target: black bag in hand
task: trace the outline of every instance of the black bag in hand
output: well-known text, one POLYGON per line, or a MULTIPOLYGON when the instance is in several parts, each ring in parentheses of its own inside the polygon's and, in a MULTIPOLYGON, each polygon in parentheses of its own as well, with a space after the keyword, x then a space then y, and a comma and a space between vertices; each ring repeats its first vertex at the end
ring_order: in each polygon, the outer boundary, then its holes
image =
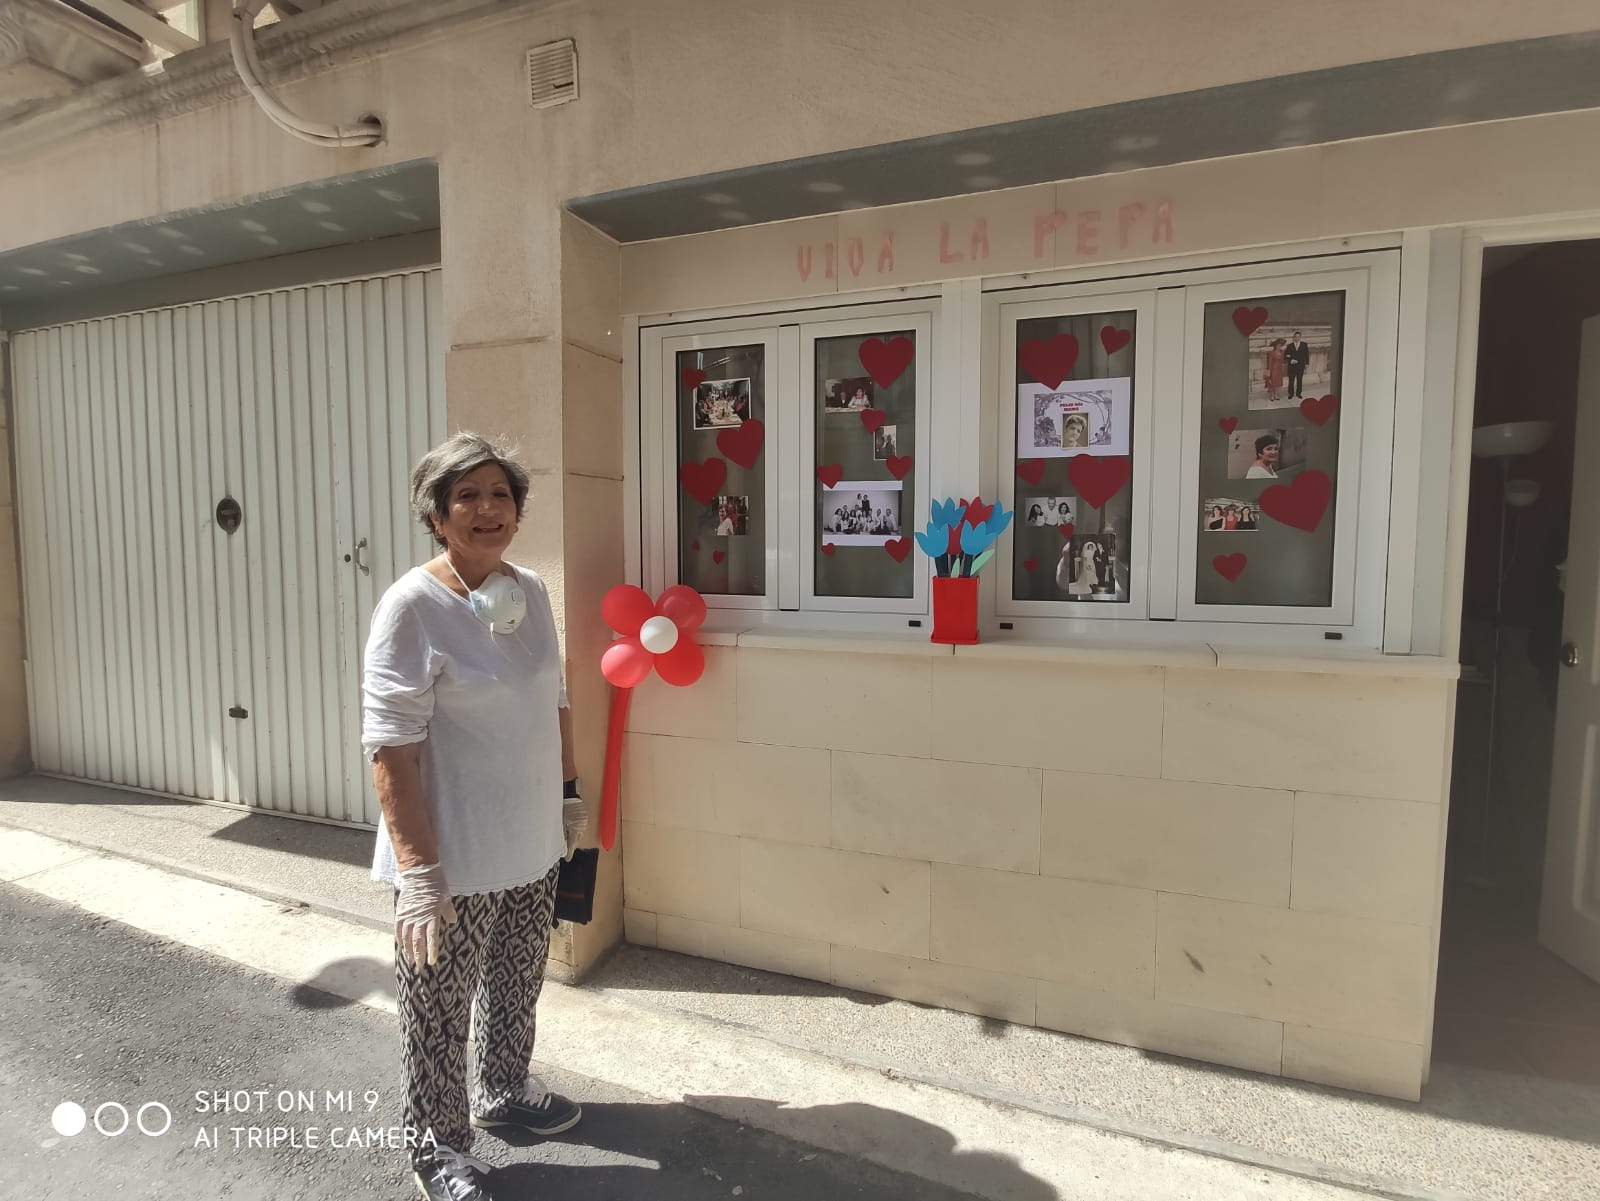
POLYGON ((556 921, 566 921, 585 925, 592 919, 595 895, 599 854, 598 848, 577 848, 570 858, 561 860, 556 889, 554 917, 556 921))

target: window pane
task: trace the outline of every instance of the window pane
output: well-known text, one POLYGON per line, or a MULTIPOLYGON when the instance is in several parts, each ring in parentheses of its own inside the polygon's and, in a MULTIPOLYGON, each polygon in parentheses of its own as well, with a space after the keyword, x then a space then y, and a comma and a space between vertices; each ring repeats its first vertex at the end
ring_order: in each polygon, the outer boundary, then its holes
POLYGON ((1128 603, 1130 592, 1130 530, 1133 511, 1132 454, 1137 393, 1135 388, 1136 314, 1130 310, 1097 314, 1027 319, 1017 322, 1015 471, 1017 516, 1013 541, 1012 585, 1014 599, 1079 603, 1128 603))
POLYGON ((817 545, 813 548, 815 593, 820 596, 911 598, 918 564, 910 540, 918 515, 910 511, 915 499, 917 392, 914 330, 891 333, 818 339, 815 344, 816 422, 814 485, 817 497, 817 545))
POLYGON ((1344 292, 1337 291, 1214 303, 1205 306, 1199 473, 1200 533, 1197 540, 1196 603, 1211 604, 1327 607, 1333 602, 1334 506, 1338 477, 1339 405, 1343 351, 1344 292))
POLYGON ((761 344, 681 352, 676 360, 679 482, 679 580, 706 594, 764 595, 766 591, 767 503, 765 492, 765 349, 761 344))

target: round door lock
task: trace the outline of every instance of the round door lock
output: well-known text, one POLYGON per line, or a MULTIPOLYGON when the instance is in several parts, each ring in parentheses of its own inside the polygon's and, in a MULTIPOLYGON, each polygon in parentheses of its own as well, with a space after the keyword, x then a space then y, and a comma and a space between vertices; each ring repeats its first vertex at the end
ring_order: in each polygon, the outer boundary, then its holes
POLYGON ((226 496, 216 505, 215 518, 218 526, 225 534, 232 535, 238 530, 242 522, 242 509, 238 501, 230 496, 226 496))

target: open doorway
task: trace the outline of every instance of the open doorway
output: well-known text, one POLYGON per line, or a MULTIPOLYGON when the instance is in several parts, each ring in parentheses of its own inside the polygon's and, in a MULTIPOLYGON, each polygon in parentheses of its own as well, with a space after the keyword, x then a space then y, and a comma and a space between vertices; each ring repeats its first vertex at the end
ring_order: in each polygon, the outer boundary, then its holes
MULTIPOLYGON (((1585 952, 1574 953, 1572 929, 1552 931, 1551 893, 1568 887, 1549 873, 1567 870, 1575 840, 1594 839, 1593 822, 1574 819, 1578 781, 1569 768, 1583 756, 1584 727, 1572 720, 1600 647, 1570 631, 1597 629, 1595 581, 1578 586, 1576 545, 1600 542, 1600 516, 1585 478, 1597 474, 1586 443, 1600 445, 1600 240, 1487 248, 1483 267, 1461 651, 1434 1049, 1434 1060, 1600 1086, 1600 983, 1585 952), (1579 509, 1573 509, 1575 467, 1578 471, 1579 509), (1558 803, 1552 816, 1552 778, 1558 803)), ((1556 899, 1600 914, 1593 874, 1556 899)), ((1575 859, 1600 864, 1600 847, 1592 846, 1575 859)), ((1582 787, 1593 791, 1592 768, 1585 768, 1582 787)))

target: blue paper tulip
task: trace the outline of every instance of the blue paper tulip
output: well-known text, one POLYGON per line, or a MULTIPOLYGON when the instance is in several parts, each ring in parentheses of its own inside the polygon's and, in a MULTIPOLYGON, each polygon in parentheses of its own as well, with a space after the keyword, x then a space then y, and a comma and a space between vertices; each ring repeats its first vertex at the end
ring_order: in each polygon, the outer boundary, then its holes
POLYGON ((961 548, 964 554, 975 556, 988 547, 994 540, 994 535, 990 534, 988 522, 981 522, 974 526, 964 526, 961 531, 961 548))
POLYGON ((963 509, 959 502, 953 498, 943 501, 935 500, 931 501, 931 513, 933 522, 945 527, 947 531, 962 519, 963 509))
POLYGON ((1008 527, 1015 514, 1015 510, 1006 511, 998 500, 994 504, 994 511, 986 523, 993 538, 997 539, 1008 527))
POLYGON ((922 551, 930 557, 936 559, 948 553, 949 537, 949 524, 930 523, 926 532, 915 532, 915 537, 922 551))

